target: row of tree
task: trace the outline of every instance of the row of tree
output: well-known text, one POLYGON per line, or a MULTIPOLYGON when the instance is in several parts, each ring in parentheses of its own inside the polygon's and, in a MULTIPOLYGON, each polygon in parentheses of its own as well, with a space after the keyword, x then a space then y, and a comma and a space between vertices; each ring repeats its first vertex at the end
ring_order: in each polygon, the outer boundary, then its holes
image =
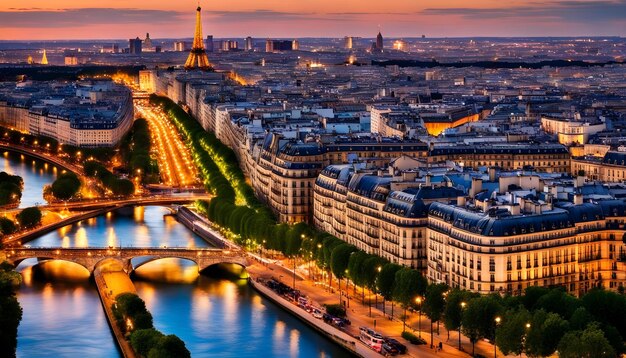
POLYGON ((20 176, 14 175, 9 174, 3 171, 4 172, 0 172, 0 205, 5 205, 16 204, 20 202, 21 197, 24 184, 23 180, 20 176))
POLYGON ((99 180, 105 188, 109 190, 115 196, 129 196, 133 194, 135 190, 135 186, 131 180, 119 178, 108 170, 106 167, 97 161, 93 160, 89 160, 84 163, 83 168, 86 176, 95 178, 99 180))
POLYGON ((31 207, 21 210, 15 217, 15 221, 10 219, 9 217, 0 217, 0 235, 10 235, 16 232, 20 229, 27 229, 32 228, 38 226, 41 222, 42 218, 42 214, 39 208, 35 207, 31 207))
POLYGON ((148 358, 165 357, 191 357, 190 353, 187 349, 184 342, 175 335, 165 335, 154 328, 152 316, 146 307, 145 303, 140 297, 135 294, 129 293, 124 293, 116 296, 116 301, 112 308, 114 317, 119 328, 127 335, 134 350, 139 356, 148 358))
POLYGON ((134 175, 136 174, 140 176, 143 183, 158 183, 159 177, 158 163, 151 155, 152 143, 148 121, 142 118, 140 118, 134 121, 132 129, 123 139, 120 144, 120 153, 123 160, 127 165, 127 170, 134 175))
POLYGON ((16 297, 15 289, 21 281, 21 275, 15 271, 13 266, 6 262, 0 263, 0 356, 7 357, 14 357, 17 345, 17 339, 18 327, 22 317, 22 309, 16 297))
MULTIPOLYGON (((560 356, 570 357, 569 353, 577 350, 601 353, 598 357, 613 356, 623 352, 623 338, 626 334, 626 303, 623 296, 599 290, 592 291, 580 300, 558 289, 529 288, 524 296, 481 295, 450 288, 444 284, 429 284, 419 271, 392 263, 380 257, 366 253, 327 233, 319 232, 303 223, 294 225, 278 224, 267 210, 253 205, 237 205, 235 190, 226 178, 235 178, 233 183, 238 183, 238 177, 227 171, 225 166, 217 166, 214 161, 237 163, 233 158, 224 156, 229 152, 213 142, 213 134, 204 132, 193 118, 168 99, 152 97, 153 102, 163 105, 179 128, 186 136, 195 158, 202 158, 200 164, 207 188, 217 195, 209 202, 197 202, 197 209, 221 227, 233 233, 240 243, 260 245, 266 249, 278 251, 288 257, 312 260, 318 267, 337 279, 340 290, 342 280, 347 279, 360 288, 365 301, 365 289, 379 294, 392 305, 392 316, 395 301, 405 309, 409 308, 419 310, 431 319, 431 345, 432 341, 433 324, 443 321, 449 330, 460 330, 474 343, 482 338, 495 339, 500 349, 506 353, 519 353, 522 348, 530 356, 547 356, 559 349, 560 356), (552 330, 560 330, 562 334, 552 334, 552 330), (500 316, 500 327, 495 320, 500 316)), ((254 198, 245 203, 259 203, 254 198)))

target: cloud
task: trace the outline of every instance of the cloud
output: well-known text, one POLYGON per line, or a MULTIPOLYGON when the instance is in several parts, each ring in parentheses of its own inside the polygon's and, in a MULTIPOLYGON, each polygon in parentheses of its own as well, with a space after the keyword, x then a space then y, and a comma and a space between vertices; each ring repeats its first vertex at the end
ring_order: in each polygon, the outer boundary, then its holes
POLYGON ((263 9, 258 9, 254 10, 230 11, 203 11, 212 21, 229 23, 238 22, 273 22, 298 21, 327 21, 338 20, 334 17, 332 18, 325 14, 309 12, 296 13, 294 12, 286 12, 263 9))
POLYGON ((419 13, 426 15, 436 15, 445 16, 454 15, 478 21, 484 19, 519 18, 543 20, 549 19, 567 21, 576 21, 582 24, 611 21, 626 22, 626 0, 602 0, 598 1, 543 1, 533 2, 526 6, 521 6, 505 8, 428 8, 419 13))
POLYGON ((10 11, 0 11, 0 27, 13 28, 51 28, 82 27, 92 25, 120 25, 138 23, 150 23, 154 24, 173 23, 188 15, 179 12, 158 10, 148 10, 129 8, 89 8, 67 9, 47 9, 30 8, 26 9, 13 9, 10 11))

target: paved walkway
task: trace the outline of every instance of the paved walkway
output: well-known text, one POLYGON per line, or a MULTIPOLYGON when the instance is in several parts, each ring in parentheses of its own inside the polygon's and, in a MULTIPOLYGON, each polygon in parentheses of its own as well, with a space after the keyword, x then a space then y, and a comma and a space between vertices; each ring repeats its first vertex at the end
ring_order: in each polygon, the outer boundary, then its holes
MULTIPOLYGON (((413 357, 471 357, 472 344, 466 337, 462 336, 462 345, 464 352, 458 351, 458 331, 451 331, 449 341, 447 330, 440 324, 440 334, 436 334, 436 325, 434 325, 434 342, 435 348, 441 341, 444 348, 440 351, 430 347, 430 334, 429 321, 425 315, 421 315, 421 336, 428 344, 416 346, 409 343, 400 336, 403 330, 403 323, 399 318, 403 313, 402 307, 395 305, 394 311, 394 320, 389 319, 391 308, 390 304, 386 303, 386 316, 382 311, 382 297, 378 298, 378 308, 374 307, 374 299, 372 295, 372 316, 369 315, 368 294, 367 290, 365 297, 365 306, 361 302, 362 297, 360 288, 356 289, 358 294, 354 295, 353 286, 349 286, 349 306, 346 313, 352 324, 346 327, 346 332, 353 336, 358 336, 358 327, 364 326, 374 329, 385 336, 393 337, 407 346, 407 355, 413 357)), ((339 303, 339 293, 336 280, 332 282, 331 292, 328 288, 328 280, 318 281, 308 279, 308 264, 298 266, 296 278, 296 289, 320 305, 339 303)), ((293 286, 293 270, 290 261, 285 267, 281 261, 267 261, 261 262, 256 260, 247 269, 252 277, 260 277, 266 279, 274 278, 290 286, 293 286)), ((493 345, 484 341, 476 342, 475 353, 488 357, 493 357, 493 345)), ((408 312, 407 329, 415 334, 420 335, 418 331, 418 314, 408 312)), ((345 279, 341 286, 343 300, 347 302, 345 294, 345 279)), ((502 353, 498 351, 498 357, 503 357, 502 353)))

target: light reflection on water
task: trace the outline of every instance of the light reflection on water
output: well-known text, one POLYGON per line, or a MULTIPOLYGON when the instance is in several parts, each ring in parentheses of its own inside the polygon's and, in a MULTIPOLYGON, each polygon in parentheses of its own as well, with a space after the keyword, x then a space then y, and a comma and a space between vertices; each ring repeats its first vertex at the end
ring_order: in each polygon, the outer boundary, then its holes
POLYGON ((34 240, 28 243, 34 247, 54 247, 58 246, 67 247, 106 247, 110 246, 157 247, 163 246, 174 247, 205 247, 210 246, 199 237, 176 221, 174 217, 163 215, 170 212, 167 208, 154 206, 121 209, 112 213, 79 222, 56 230, 34 240))
MULTIPOLYGON (((154 318, 155 327, 167 334, 176 334, 184 341, 194 357, 345 357, 347 353, 272 303, 261 297, 243 280, 225 276, 223 272, 210 271, 200 276, 194 262, 178 259, 164 259, 143 263, 150 258, 140 257, 131 262, 137 269, 133 277, 138 293, 145 301, 154 318)), ((21 264, 24 283, 18 293, 18 298, 24 310, 24 318, 20 324, 18 342, 18 357, 75 357, 115 357, 119 356, 93 283, 89 282, 87 271, 78 265, 59 261, 42 264, 43 270, 33 270, 34 261, 21 264), (43 271, 44 277, 33 275, 34 271, 43 271)), ((123 246, 185 246, 208 247, 206 243, 170 217, 162 218, 168 209, 160 207, 146 207, 106 215, 60 229, 29 243, 33 246, 117 246, 121 242, 123 246)))
MULTIPOLYGON (((257 294, 244 280, 226 279, 223 272, 211 271, 198 276, 196 265, 186 260, 174 259, 167 259, 150 262, 138 268, 135 272, 134 282, 138 293, 145 301, 154 318, 156 328, 167 334, 176 334, 185 342, 193 357, 255 357, 259 356, 278 357, 348 357, 347 353, 281 309, 257 294)), ((237 266, 229 266, 229 270, 237 270, 237 266)))
POLYGON ((39 264, 37 268, 28 265, 36 264, 35 260, 30 260, 19 267, 24 278, 23 282, 17 293, 19 302, 23 308, 23 317, 18 330, 18 340, 17 357, 24 357, 120 357, 114 342, 95 287, 89 281, 89 273, 79 265, 60 261, 52 261, 39 264))

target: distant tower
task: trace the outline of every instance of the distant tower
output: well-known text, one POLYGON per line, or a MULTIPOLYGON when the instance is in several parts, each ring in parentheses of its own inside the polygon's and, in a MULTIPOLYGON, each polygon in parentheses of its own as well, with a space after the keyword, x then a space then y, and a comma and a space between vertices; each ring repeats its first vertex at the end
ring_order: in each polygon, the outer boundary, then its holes
POLYGON ((378 51, 382 51, 384 47, 383 44, 383 37, 379 29, 379 32, 376 38, 376 42, 375 47, 378 51))
POLYGON ((297 51, 299 50, 299 41, 296 39, 295 38, 292 42, 292 50, 297 51))
POLYGON ((33 60, 32 56, 29 55, 27 59, 27 63, 30 64, 34 64, 34 60, 33 60))
POLYGON ((252 37, 248 36, 245 40, 245 44, 244 49, 246 51, 252 51, 253 49, 253 41, 252 37))
POLYGON ((201 15, 201 8, 199 5, 197 9, 195 31, 194 38, 191 51, 185 64, 184 68, 188 70, 196 67, 205 70, 210 68, 210 66, 207 55, 205 51, 204 43, 202 34, 201 15))
POLYGON ((344 48, 347 49, 353 49, 353 37, 350 36, 346 36, 344 39, 344 48))
POLYGON ((41 61, 41 65, 48 65, 48 61, 46 53, 46 51, 44 48, 43 53, 42 59, 41 61))
POLYGON ((146 37, 143 43, 143 47, 148 48, 146 49, 151 49, 153 47, 152 42, 149 36, 149 33, 146 33, 146 37))
POLYGON ((272 40, 268 38, 266 41, 265 52, 273 52, 274 50, 273 42, 272 40))

